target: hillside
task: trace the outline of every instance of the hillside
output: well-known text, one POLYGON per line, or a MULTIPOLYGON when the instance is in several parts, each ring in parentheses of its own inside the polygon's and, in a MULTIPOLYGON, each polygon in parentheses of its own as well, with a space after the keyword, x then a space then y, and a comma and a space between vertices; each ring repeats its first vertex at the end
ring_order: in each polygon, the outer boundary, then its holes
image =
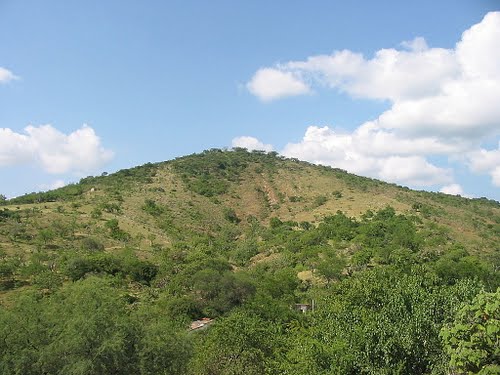
MULTIPOLYGON (((101 212, 98 223, 115 217, 133 237, 146 237, 140 241, 140 246, 147 247, 149 236, 156 235, 160 244, 168 244, 183 232, 187 229, 197 232, 214 233, 227 222, 227 212, 232 209, 238 218, 245 219, 252 216, 265 226, 273 216, 284 220, 318 222, 324 217, 341 211, 350 217, 359 218, 369 210, 374 211, 390 206, 400 213, 419 216, 427 226, 438 226, 455 240, 468 245, 470 251, 486 253, 498 248, 497 237, 500 233, 500 203, 483 198, 470 199, 438 193, 420 192, 372 179, 356 176, 337 169, 313 165, 258 152, 248 153, 243 151, 225 152, 215 150, 162 163, 152 164, 120 171, 112 175, 83 178, 80 183, 45 193, 34 193, 13 199, 4 206, 4 211, 22 212, 30 209, 40 217, 65 222, 70 218, 79 222, 92 219, 92 213, 101 212), (153 217, 160 215, 148 212, 146 204, 161 207, 161 222, 153 217), (171 221, 166 230, 166 221, 171 221)), ((2 241, 6 247, 9 241, 3 236, 2 241)), ((240 226, 245 226, 244 219, 240 226)))
POLYGON ((172 160, 82 179, 79 183, 44 193, 34 193, 6 201, 0 208, 0 337, 1 373, 52 373, 229 374, 446 373, 454 351, 438 333, 454 320, 460 306, 472 303, 476 294, 494 292, 500 284, 500 203, 485 199, 469 199, 437 193, 421 192, 348 173, 344 171, 283 158, 276 154, 236 149, 232 151, 212 150, 172 160), (187 334, 188 322, 205 317, 217 319, 214 325, 200 334, 187 334), (292 306, 315 299, 316 311, 306 314, 296 313, 292 306), (102 331, 98 341, 92 336, 102 331))

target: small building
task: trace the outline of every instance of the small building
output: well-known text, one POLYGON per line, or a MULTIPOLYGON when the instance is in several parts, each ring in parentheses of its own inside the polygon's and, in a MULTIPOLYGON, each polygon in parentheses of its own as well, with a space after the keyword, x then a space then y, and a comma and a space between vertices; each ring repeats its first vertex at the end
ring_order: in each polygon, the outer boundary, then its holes
POLYGON ((305 313, 312 310, 312 305, 310 304, 295 304, 295 310, 300 312, 305 313))

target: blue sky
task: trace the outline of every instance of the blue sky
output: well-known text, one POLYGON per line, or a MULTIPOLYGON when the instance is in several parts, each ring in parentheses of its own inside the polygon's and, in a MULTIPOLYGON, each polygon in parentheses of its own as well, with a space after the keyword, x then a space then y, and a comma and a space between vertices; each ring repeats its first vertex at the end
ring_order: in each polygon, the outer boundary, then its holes
POLYGON ((100 174, 149 162, 161 161, 214 147, 240 146, 273 149, 288 156, 339 167, 357 173, 416 188, 500 199, 500 114, 494 99, 500 97, 500 39, 500 7, 497 1, 339 1, 210 1, 84 1, 28 1, 0 0, 0 193, 11 197, 76 181, 83 176, 100 174))

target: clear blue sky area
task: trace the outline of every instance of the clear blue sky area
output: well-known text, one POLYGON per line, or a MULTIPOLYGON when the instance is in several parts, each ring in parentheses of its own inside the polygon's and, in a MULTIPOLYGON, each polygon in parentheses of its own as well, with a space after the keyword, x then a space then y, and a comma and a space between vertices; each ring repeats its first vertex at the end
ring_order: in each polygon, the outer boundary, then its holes
MULTIPOLYGON (((165 160, 214 147, 231 147, 236 137, 251 136, 281 152, 288 143, 301 143, 307 128, 313 125, 350 133, 367 121, 376 119, 394 104, 389 100, 352 95, 349 91, 316 81, 307 95, 288 95, 271 100, 264 100, 250 90, 248 84, 261 68, 277 68, 291 61, 306 61, 310 56, 327 55, 343 50, 361 53, 367 61, 383 48, 401 49, 401 42, 424 37, 429 48, 454 49, 463 32, 482 21, 488 12, 500 10, 499 1, 456 0, 407 2, 397 1, 26 1, 0 0, 0 66, 15 77, 0 79, 0 148, 0 193, 13 196, 76 181, 84 175, 95 175, 145 163, 165 160), (72 147, 68 138, 85 124, 92 129, 99 148, 109 152, 99 160, 84 166, 70 158, 86 158, 85 149, 76 155, 64 148, 53 157, 69 158, 66 167, 51 168, 48 153, 40 137, 51 137, 45 133, 37 138, 24 130, 29 125, 35 128, 49 124, 61 137, 53 141, 55 146, 63 139, 72 147)), ((445 185, 459 185, 462 194, 500 199, 499 187, 493 183, 500 125, 499 117, 496 125, 475 145, 492 153, 488 167, 471 169, 470 162, 458 160, 456 154, 423 155, 427 162, 449 172, 453 177, 435 183, 421 184, 399 175, 385 179, 413 187, 438 191, 445 185)), ((390 175, 379 172, 377 179, 390 175)), ((304 153, 304 159, 316 161, 304 153)))

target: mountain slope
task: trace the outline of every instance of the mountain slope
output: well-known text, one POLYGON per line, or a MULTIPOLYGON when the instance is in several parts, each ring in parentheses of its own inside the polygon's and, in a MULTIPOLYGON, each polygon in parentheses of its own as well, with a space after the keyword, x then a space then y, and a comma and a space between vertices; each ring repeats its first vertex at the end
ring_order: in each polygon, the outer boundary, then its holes
POLYGON ((463 305, 474 303, 476 297, 500 287, 500 203, 484 199, 469 199, 437 193, 420 192, 334 169, 283 158, 274 153, 211 150, 165 162, 126 169, 113 174, 83 178, 79 183, 44 193, 33 193, 7 201, 0 210, 0 373, 73 373, 208 374, 248 373, 333 374, 388 373, 445 374, 454 349, 440 338, 463 305), (215 323, 199 334, 187 333, 190 319, 215 318, 215 323), (308 307, 314 299, 315 312, 304 314, 294 311, 295 304, 308 307))
POLYGON ((247 218, 252 215, 265 225, 271 217, 278 217, 282 220, 305 221, 315 223, 325 216, 341 211, 348 216, 359 217, 369 210, 376 211, 390 205, 398 212, 417 215, 426 223, 440 226, 453 238, 468 245, 472 251, 487 252, 498 248, 497 237, 500 233, 500 206, 498 202, 482 199, 469 199, 437 193, 419 192, 379 181, 352 175, 340 170, 280 158, 274 154, 248 153, 242 150, 227 152, 214 150, 200 154, 188 156, 169 162, 152 164, 121 171, 113 175, 83 178, 79 184, 62 188, 52 192, 31 194, 11 200, 3 209, 13 211, 30 208, 64 221, 70 216, 73 220, 90 221, 93 211, 102 211, 101 221, 115 216, 132 236, 142 235, 147 238, 140 241, 146 246, 148 236, 157 236, 159 242, 166 244, 186 229, 210 233, 225 223, 228 211, 233 210, 244 226, 247 218), (159 212, 147 212, 146 201, 151 205, 150 211, 158 207, 159 212), (155 217, 161 216, 162 222, 156 221, 155 217))

